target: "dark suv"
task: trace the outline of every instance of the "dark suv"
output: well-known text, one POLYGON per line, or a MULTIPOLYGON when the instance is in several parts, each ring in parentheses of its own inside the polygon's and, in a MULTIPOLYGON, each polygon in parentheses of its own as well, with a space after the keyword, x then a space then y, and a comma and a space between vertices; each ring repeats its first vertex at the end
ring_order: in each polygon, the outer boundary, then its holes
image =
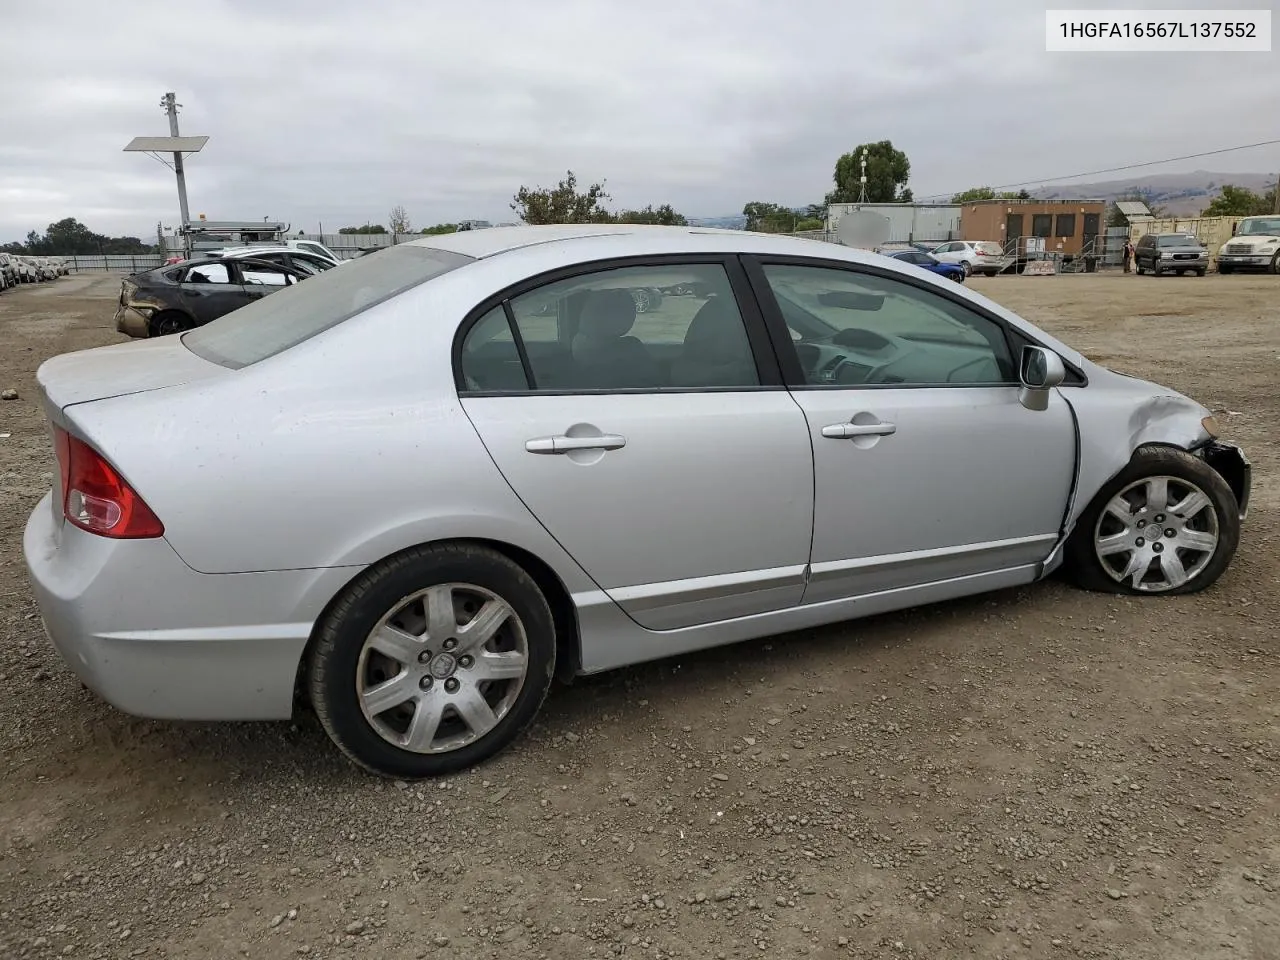
POLYGON ((1195 235, 1182 233, 1147 234, 1138 241, 1135 250, 1135 265, 1138 273, 1142 274, 1149 270, 1157 277, 1165 273, 1176 273, 1180 276, 1190 271, 1204 277, 1209 265, 1209 254, 1207 248, 1195 235))

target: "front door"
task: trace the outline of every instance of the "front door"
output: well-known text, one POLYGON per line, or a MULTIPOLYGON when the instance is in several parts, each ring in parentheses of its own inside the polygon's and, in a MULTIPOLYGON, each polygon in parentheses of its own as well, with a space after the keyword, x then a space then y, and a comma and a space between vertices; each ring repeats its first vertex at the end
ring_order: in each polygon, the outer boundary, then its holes
POLYGON ((199 325, 207 323, 250 302, 245 289, 228 263, 212 262, 193 265, 184 272, 180 281, 180 294, 183 304, 199 325))
POLYGON ((796 606, 802 598, 812 525, 813 491, 812 457, 806 419, 782 384, 753 300, 734 295, 747 289, 736 261, 663 263, 578 273, 523 293, 486 311, 465 336, 460 356, 461 402, 496 465, 531 513, 617 604, 642 626, 662 631, 796 606))
POLYGON ((1083 250, 1099 256, 1101 252, 1098 246, 1098 242, 1100 231, 1100 215, 1096 213, 1086 213, 1083 218, 1083 250))
POLYGON ((920 282, 867 268, 765 262, 755 275, 768 316, 785 325, 795 356, 783 362, 811 435, 815 466, 814 538, 805 604, 1027 567, 1046 559, 1058 538, 1074 477, 1076 454, 1075 424, 1066 401, 1055 392, 1046 411, 1031 411, 1019 404, 1015 354, 1000 322, 966 303, 920 282))

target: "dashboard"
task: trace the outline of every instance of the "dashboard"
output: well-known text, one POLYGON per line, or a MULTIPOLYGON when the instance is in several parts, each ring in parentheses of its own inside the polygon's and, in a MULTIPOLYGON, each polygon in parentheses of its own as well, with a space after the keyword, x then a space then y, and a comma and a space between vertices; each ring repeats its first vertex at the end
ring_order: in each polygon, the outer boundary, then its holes
POLYGON ((810 384, 859 385, 911 383, 1006 383, 1010 379, 1001 370, 991 347, 952 339, 947 340, 889 335, 857 327, 843 329, 827 339, 795 341, 795 349, 810 384))

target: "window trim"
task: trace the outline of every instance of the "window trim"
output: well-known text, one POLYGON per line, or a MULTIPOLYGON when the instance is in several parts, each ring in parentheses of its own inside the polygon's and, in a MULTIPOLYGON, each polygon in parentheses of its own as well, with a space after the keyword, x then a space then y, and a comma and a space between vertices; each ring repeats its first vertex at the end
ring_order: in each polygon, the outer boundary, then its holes
MULTIPOLYGON (((1008 324, 1003 318, 964 298, 949 288, 932 285, 926 280, 874 265, 830 258, 766 254, 741 254, 740 258, 761 310, 788 389, 792 391, 919 389, 967 389, 1016 386, 1018 381, 1006 383, 962 383, 928 384, 895 383, 881 384, 811 384, 807 382, 783 316, 764 271, 765 266, 772 265, 822 268, 892 280, 948 300, 996 325, 1003 334, 1016 369, 1020 360, 1021 347, 1028 345, 1050 348, 1029 334, 1008 324)), ((1068 375, 1061 386, 1085 387, 1089 381, 1085 373, 1064 357, 1063 362, 1068 375)))
POLYGON ((778 391, 787 390, 776 348, 760 305, 738 255, 733 253, 709 253, 701 252, 625 256, 584 261, 529 276, 490 295, 469 310, 455 331, 451 351, 454 385, 460 398, 597 395, 724 393, 778 391), (617 269, 705 264, 718 265, 725 270, 735 302, 744 325, 757 369, 759 385, 745 386, 538 389, 510 301, 537 289, 562 280, 617 269), (469 333, 484 316, 498 305, 503 307, 530 388, 525 390, 472 390, 466 386, 461 363, 463 346, 469 333))

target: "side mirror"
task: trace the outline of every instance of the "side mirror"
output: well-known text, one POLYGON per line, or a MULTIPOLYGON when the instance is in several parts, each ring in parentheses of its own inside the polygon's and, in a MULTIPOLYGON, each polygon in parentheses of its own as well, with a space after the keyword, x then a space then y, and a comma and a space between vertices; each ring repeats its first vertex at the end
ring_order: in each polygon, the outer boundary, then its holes
POLYGON ((1038 411, 1047 410, 1050 390, 1065 381, 1066 371, 1062 359, 1054 352, 1042 347, 1034 346, 1024 346, 1020 363, 1020 385, 1019 402, 1029 410, 1038 411))

